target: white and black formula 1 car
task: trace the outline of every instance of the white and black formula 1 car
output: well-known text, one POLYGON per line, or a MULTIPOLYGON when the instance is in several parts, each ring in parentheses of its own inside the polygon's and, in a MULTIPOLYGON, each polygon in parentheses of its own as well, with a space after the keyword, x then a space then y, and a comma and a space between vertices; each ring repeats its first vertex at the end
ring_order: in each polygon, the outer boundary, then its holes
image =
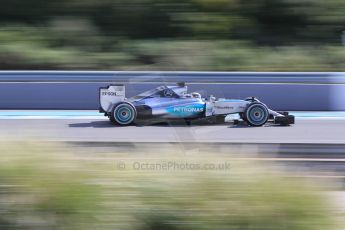
POLYGON ((206 119, 211 120, 224 121, 226 116, 230 114, 240 114, 239 119, 234 121, 243 121, 252 126, 261 126, 270 121, 276 124, 285 125, 294 124, 294 116, 290 115, 286 112, 277 112, 270 109, 263 103, 254 97, 247 98, 243 100, 233 99, 217 99, 211 95, 208 99, 202 98, 200 94, 196 92, 192 93, 188 93, 186 83, 178 83, 174 86, 161 86, 127 99, 125 96, 125 85, 112 85, 100 88, 100 112, 104 113, 113 123, 123 126, 132 124, 137 120, 152 120, 156 119, 161 120, 180 119, 184 120, 189 124, 191 120, 200 119, 206 119))

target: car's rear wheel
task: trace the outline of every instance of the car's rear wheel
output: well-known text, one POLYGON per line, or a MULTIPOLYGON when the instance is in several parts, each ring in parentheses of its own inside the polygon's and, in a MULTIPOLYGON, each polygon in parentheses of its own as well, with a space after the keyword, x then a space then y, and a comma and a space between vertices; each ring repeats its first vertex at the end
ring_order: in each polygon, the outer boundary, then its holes
POLYGON ((114 123, 118 125, 124 126, 132 124, 135 120, 137 116, 137 112, 134 106, 129 103, 125 102, 124 102, 117 104, 112 110, 112 111, 110 115, 110 120, 114 123))
POLYGON ((267 121, 269 117, 269 112, 267 108, 264 104, 258 102, 254 102, 250 104, 249 104, 244 112, 244 120, 251 126, 260 126, 264 125, 267 121))

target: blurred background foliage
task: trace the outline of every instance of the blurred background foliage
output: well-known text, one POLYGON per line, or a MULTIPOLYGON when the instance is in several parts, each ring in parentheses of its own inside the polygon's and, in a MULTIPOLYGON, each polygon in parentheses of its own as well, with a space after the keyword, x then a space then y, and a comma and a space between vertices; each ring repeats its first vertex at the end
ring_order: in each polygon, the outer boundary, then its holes
POLYGON ((112 70, 204 70, 281 71, 345 71, 345 48, 342 44, 342 35, 345 28, 345 1, 340 0, 182 0, 26 0, 0 0, 0 69, 89 69, 112 70))
POLYGON ((36 142, 3 142, 0 146, 0 229, 7 230, 74 229, 120 229, 155 230, 164 229, 171 230, 186 229, 190 230, 215 229, 265 229, 284 230, 288 229, 299 230, 324 230, 341 229, 336 220, 334 210, 322 190, 308 180, 294 177, 291 172, 287 174, 268 165, 240 160, 211 152, 191 153, 187 156, 179 149, 159 151, 159 155, 144 153, 140 149, 128 151, 107 153, 93 153, 88 150, 71 153, 67 148, 36 142), (135 162, 152 164, 169 161, 194 164, 230 162, 231 170, 178 170, 158 171, 144 169, 140 170, 129 167, 135 162), (117 162, 125 163, 126 167, 120 169, 116 168, 117 162))

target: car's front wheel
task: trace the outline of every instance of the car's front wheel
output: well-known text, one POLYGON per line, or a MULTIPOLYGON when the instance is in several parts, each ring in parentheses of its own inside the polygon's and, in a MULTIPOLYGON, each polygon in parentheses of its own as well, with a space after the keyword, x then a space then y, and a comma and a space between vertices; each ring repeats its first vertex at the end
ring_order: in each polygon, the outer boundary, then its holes
POLYGON ((124 126, 132 124, 135 120, 137 116, 137 112, 134 106, 129 103, 125 102, 124 102, 117 104, 112 110, 112 111, 110 115, 110 120, 114 123, 119 125, 124 126))
POLYGON ((260 126, 264 125, 267 121, 269 117, 269 112, 267 108, 264 104, 258 102, 254 102, 250 104, 249 104, 244 112, 244 120, 251 126, 260 126))

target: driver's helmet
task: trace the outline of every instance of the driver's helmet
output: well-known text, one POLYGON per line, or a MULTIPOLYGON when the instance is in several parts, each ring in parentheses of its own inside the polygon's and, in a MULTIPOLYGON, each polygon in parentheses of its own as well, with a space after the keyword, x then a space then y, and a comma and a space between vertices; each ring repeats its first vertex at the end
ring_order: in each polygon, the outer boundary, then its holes
POLYGON ((193 92, 192 95, 193 98, 196 98, 201 99, 201 94, 196 92, 193 92))

